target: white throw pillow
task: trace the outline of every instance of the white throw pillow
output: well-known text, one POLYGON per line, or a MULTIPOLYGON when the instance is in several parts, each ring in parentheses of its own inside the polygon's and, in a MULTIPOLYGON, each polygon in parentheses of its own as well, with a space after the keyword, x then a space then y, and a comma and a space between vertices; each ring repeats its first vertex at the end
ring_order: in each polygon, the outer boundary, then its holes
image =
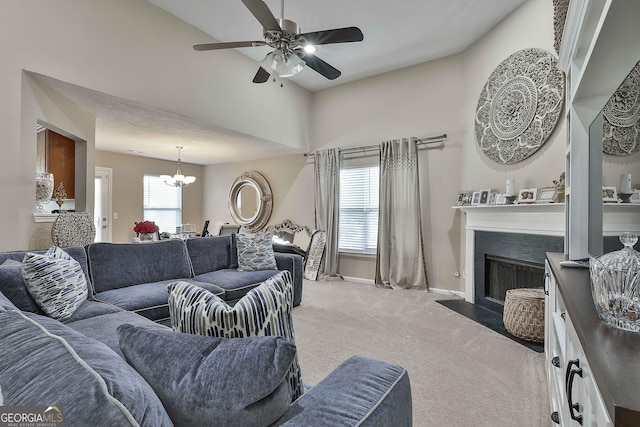
POLYGON ((274 270, 278 270, 277 269, 272 243, 272 236, 269 232, 252 237, 236 234, 236 240, 238 264, 238 271, 274 270))
POLYGON ((63 320, 71 316, 82 303, 87 300, 88 288, 85 276, 80 264, 63 250, 53 245, 44 255, 31 253, 27 253, 23 261, 22 272, 23 280, 28 291, 38 305, 48 316, 58 320, 63 320))

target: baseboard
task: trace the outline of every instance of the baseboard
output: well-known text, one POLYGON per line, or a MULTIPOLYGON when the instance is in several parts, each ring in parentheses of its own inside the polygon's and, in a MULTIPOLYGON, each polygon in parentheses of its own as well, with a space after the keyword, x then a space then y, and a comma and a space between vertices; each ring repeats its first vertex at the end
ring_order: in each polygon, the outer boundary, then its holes
POLYGON ((465 298, 465 293, 461 291, 457 291, 444 289, 433 288, 429 288, 429 292, 438 294, 449 295, 454 295, 463 298, 465 298))
POLYGON ((343 279, 350 282, 367 284, 374 285, 375 281, 372 279, 368 279, 356 277, 347 276, 343 276, 343 279))
MULTIPOLYGON (((429 288, 429 292, 438 294, 449 295, 454 295, 465 299, 465 293, 461 291, 457 291, 444 289, 433 288, 429 288)), ((360 277, 343 276, 343 279, 350 282, 368 284, 375 284, 375 281, 372 279, 358 278, 360 277)))

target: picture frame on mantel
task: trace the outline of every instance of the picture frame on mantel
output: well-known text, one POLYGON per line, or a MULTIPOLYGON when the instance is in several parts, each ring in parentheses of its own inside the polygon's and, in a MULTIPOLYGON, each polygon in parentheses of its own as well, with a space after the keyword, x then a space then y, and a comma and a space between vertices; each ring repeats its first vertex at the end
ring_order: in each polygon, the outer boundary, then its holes
POLYGON ((520 189, 518 195, 518 204, 535 203, 537 198, 537 193, 538 189, 536 188, 530 188, 528 189, 520 189))
POLYGON ((608 203, 616 203, 618 202, 618 198, 616 188, 615 186, 603 186, 602 188, 602 192, 603 202, 608 203))
POLYGON ((472 196, 471 205, 474 206, 478 206, 480 203, 481 196, 481 192, 479 191, 474 191, 472 196))
POLYGON ((480 196, 479 205, 488 205, 489 203, 489 195, 491 191, 490 189, 485 189, 487 190, 480 190, 480 196))
POLYGON ((506 198, 505 194, 499 193, 497 195, 496 193, 495 204, 498 205, 505 205, 506 203, 506 198))
POLYGON ((539 189, 538 196, 536 202, 537 203, 551 203, 555 202, 557 195, 557 191, 555 187, 547 187, 539 189))

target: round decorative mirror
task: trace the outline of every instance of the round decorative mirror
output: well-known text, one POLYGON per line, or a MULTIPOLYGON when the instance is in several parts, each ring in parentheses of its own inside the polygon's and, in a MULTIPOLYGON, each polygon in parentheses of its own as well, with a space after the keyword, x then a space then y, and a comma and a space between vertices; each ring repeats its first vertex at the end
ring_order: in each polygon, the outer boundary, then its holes
POLYGON ((231 186, 228 203, 230 213, 235 223, 245 227, 250 232, 258 232, 265 226, 269 219, 272 211, 272 195, 270 187, 265 177, 255 171, 247 171, 238 177, 231 186))

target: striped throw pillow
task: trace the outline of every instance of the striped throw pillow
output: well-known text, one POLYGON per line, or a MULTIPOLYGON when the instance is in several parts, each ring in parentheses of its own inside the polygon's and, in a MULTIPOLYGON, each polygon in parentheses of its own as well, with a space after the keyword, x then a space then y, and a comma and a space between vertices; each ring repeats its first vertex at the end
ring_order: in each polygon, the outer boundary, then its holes
POLYGON ((22 267, 22 277, 28 291, 38 305, 48 316, 58 320, 63 320, 71 316, 82 303, 87 300, 88 290, 86 279, 80 264, 63 250, 55 246, 49 249, 44 255, 31 253, 26 253, 22 267))
MULTIPOLYGON (((295 345, 294 333, 291 312, 293 305, 293 289, 290 271, 282 271, 250 291, 232 307, 215 295, 204 289, 189 283, 180 281, 171 283, 168 287, 169 297, 168 301, 172 328, 178 332, 225 338, 238 338, 262 336, 282 336, 295 345)), ((293 401, 299 397, 304 391, 297 354, 287 375, 293 401)))

